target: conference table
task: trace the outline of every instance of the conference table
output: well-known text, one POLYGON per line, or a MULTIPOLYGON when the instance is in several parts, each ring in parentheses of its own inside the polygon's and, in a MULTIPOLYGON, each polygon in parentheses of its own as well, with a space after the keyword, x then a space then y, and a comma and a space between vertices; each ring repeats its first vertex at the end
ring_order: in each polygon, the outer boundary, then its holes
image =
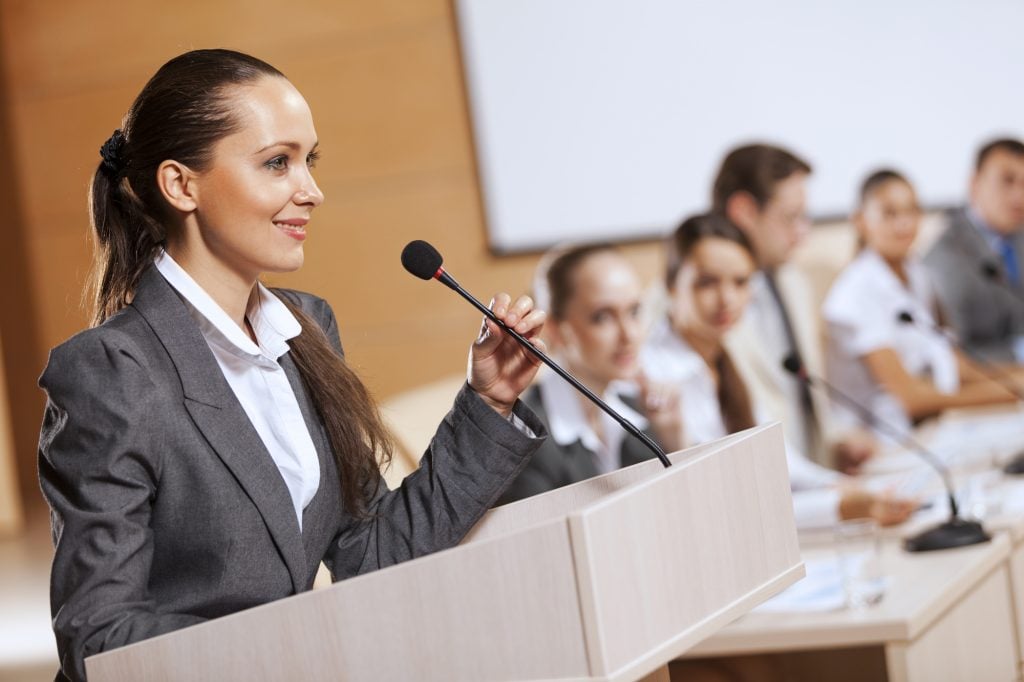
MULTIPOLYGON (((964 548, 912 554, 902 549, 902 538, 948 517, 939 477, 915 455, 895 446, 877 456, 864 471, 867 486, 915 495, 931 504, 902 526, 881 531, 881 560, 886 579, 886 593, 879 604, 858 609, 825 601, 755 609, 689 651, 687 658, 769 655, 790 680, 875 681, 1006 681, 1022 679, 1024 668, 1024 476, 1006 476, 997 468, 1024 448, 1024 408, 954 411, 918 430, 915 437, 948 466, 959 503, 965 513, 980 516, 993 541, 964 548)), ((810 581, 814 573, 839 561, 831 532, 811 532, 801 535, 801 550, 810 581)))

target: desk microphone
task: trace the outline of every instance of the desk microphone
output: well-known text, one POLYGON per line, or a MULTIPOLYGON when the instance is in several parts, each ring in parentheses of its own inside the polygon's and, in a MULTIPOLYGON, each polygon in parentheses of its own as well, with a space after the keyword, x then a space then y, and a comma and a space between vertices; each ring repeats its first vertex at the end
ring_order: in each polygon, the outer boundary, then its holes
POLYGON ((423 280, 436 279, 460 295, 524 347, 529 352, 549 367, 597 406, 610 416, 626 431, 639 440, 654 453, 665 467, 670 467, 671 463, 664 451, 649 437, 633 424, 608 405, 573 376, 513 329, 508 327, 486 306, 461 287, 455 279, 442 268, 443 259, 439 252, 426 241, 415 240, 408 243, 401 253, 402 264, 408 272, 423 280))
POLYGON ((942 336, 952 345, 969 359, 971 364, 984 376, 989 380, 998 384, 1020 400, 1024 401, 1024 389, 1011 375, 981 358, 960 343, 952 333, 937 324, 917 320, 909 311, 901 311, 897 317, 900 322, 906 324, 911 324, 925 327, 942 336))
POLYGON ((992 540, 979 522, 965 520, 961 517, 947 469, 937 457, 906 432, 880 419, 870 410, 854 399, 819 377, 811 377, 795 354, 788 354, 782 362, 783 368, 810 387, 822 386, 830 396, 852 409, 867 423, 885 432, 898 443, 916 454, 937 472, 946 490, 950 506, 950 519, 935 527, 904 539, 904 549, 913 552, 939 550, 982 543, 992 540))
POLYGON ((996 285, 1007 294, 1017 299, 1019 302, 1024 303, 1024 295, 1010 284, 1002 275, 997 265, 991 261, 983 261, 980 266, 980 274, 986 279, 996 285))

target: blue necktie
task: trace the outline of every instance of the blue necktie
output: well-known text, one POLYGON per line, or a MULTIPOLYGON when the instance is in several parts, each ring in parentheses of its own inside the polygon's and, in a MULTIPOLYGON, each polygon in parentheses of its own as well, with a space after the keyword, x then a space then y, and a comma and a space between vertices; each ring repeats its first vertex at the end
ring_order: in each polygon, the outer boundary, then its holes
POLYGON ((999 252, 1003 262, 1004 271, 1009 282, 1016 286, 1020 284, 1020 273, 1017 259, 1014 247, 1010 238, 1004 237, 999 240, 999 252))

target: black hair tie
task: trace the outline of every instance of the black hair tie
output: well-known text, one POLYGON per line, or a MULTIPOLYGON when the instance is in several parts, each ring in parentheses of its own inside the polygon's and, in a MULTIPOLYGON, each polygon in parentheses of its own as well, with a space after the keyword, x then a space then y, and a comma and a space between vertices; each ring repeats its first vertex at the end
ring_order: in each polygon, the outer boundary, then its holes
POLYGON ((117 128, 102 146, 100 150, 100 154, 102 158, 101 166, 110 178, 116 180, 122 176, 124 169, 123 150, 126 140, 122 131, 117 128))

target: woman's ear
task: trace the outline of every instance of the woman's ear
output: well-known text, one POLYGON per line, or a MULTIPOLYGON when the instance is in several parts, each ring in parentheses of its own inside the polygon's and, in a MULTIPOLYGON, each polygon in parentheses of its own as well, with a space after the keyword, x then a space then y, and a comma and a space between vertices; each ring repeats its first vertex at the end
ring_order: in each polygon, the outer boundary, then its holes
POLYGON ((196 174, 185 165, 173 160, 164 160, 157 169, 157 184, 164 199, 175 209, 181 212, 188 213, 196 210, 196 174))
POLYGON ((863 211, 859 209, 851 215, 851 222, 855 229, 858 239, 859 244, 863 245, 866 241, 867 234, 866 233, 866 224, 864 218, 863 211))

